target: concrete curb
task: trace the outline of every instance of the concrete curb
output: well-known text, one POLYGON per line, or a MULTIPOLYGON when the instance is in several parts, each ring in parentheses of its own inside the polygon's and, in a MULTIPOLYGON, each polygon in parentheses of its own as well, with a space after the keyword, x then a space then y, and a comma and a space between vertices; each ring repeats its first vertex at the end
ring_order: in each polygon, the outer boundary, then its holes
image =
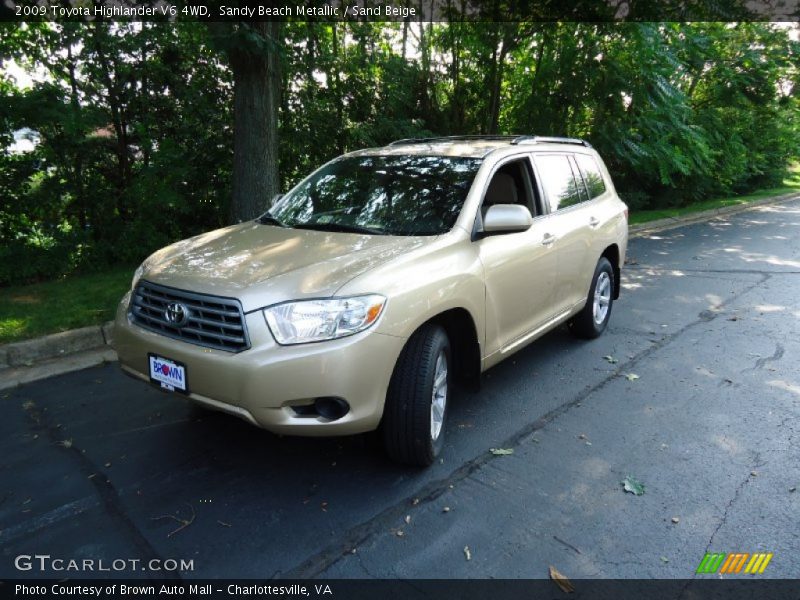
POLYGON ((104 349, 113 343, 113 320, 102 325, 70 330, 21 342, 7 344, 0 346, 0 369, 16 367, 30 367, 41 362, 91 350, 104 349))
POLYGON ((687 215, 656 220, 629 227, 629 238, 634 238, 653 233, 696 223, 708 221, 714 218, 743 212, 767 205, 780 203, 793 200, 800 199, 800 193, 793 192, 788 194, 766 198, 747 203, 692 213, 687 215))

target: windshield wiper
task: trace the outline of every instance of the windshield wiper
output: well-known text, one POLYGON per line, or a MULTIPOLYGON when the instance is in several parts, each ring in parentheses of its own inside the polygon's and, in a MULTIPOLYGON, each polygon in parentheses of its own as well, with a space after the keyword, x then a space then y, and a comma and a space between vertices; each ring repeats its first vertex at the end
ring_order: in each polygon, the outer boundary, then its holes
POLYGON ((331 223, 305 223, 293 226, 297 229, 306 229, 324 231, 342 232, 349 233, 360 233, 374 235, 382 235, 386 234, 383 230, 361 226, 341 223, 329 222, 331 223))
POLYGON ((278 219, 269 214, 264 214, 257 219, 258 224, 269 224, 276 225, 285 228, 289 226, 278 219))

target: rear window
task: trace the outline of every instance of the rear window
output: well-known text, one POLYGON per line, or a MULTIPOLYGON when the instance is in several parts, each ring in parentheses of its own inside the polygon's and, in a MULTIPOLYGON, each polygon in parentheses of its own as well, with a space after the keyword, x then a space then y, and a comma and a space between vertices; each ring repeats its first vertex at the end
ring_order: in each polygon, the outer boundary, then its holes
POLYGON ((542 185, 550 204, 551 210, 554 211, 572 206, 582 201, 581 194, 582 182, 576 181, 568 155, 535 155, 534 160, 537 166, 542 185))
POLYGON ((590 156, 576 153, 575 158, 581 171, 588 190, 590 199, 599 196, 605 192, 606 188, 600 168, 595 159, 590 156))

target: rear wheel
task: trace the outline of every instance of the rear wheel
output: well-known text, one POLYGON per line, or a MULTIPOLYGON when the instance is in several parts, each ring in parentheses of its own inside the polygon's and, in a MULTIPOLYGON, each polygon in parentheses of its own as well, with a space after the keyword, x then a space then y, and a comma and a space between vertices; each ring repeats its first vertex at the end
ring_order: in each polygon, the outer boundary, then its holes
POLYGON ((419 466, 429 466, 440 452, 443 445, 444 427, 451 384, 451 351, 448 337, 444 329, 436 325, 426 325, 411 336, 397 361, 388 390, 382 426, 382 431, 385 448, 390 457, 397 462, 419 466))
POLYGON ((582 338, 593 339, 602 334, 606 327, 610 316, 613 303, 614 275, 612 266, 606 257, 601 257, 597 264, 585 306, 573 319, 571 328, 574 334, 582 338))

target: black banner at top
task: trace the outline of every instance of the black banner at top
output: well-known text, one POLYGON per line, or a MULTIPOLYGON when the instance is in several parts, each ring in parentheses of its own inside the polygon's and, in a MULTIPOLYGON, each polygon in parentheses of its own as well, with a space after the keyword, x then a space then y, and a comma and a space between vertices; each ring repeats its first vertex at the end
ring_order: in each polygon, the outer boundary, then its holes
POLYGON ((327 21, 337 22, 358 21, 527 21, 531 22, 582 21, 608 22, 623 21, 800 21, 800 0, 282 0, 0 0, 0 20, 21 22, 30 21, 76 22, 115 21, 327 21))

